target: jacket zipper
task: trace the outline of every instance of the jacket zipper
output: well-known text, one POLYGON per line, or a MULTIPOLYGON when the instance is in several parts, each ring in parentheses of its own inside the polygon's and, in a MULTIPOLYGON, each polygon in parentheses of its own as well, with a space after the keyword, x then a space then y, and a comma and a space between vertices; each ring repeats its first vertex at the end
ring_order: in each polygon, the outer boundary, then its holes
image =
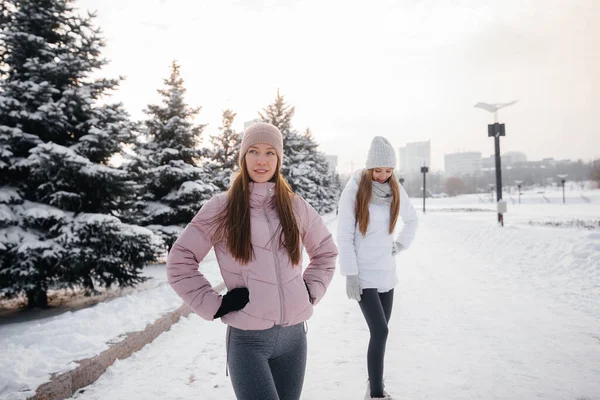
MULTIPOLYGON (((269 229, 271 240, 271 245, 274 257, 276 274, 277 278, 280 301, 280 306, 281 310, 280 321, 279 325, 282 325, 284 321, 284 296, 281 284, 280 269, 280 264, 279 259, 276 252, 275 244, 275 240, 272 228, 267 212, 266 204, 269 199, 269 196, 267 196, 263 204, 263 209, 264 213, 269 229)), ((269 195, 273 189, 269 189, 269 195)))

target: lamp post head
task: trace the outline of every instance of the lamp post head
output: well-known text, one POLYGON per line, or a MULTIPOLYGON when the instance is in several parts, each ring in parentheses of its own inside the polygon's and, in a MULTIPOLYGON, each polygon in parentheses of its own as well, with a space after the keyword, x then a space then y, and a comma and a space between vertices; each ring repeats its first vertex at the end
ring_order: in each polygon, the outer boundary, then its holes
POLYGON ((500 109, 514 104, 519 100, 514 100, 514 101, 503 103, 491 103, 479 102, 474 105, 475 108, 479 108, 485 110, 489 112, 495 113, 500 109))
POLYGON ((557 177, 561 179, 561 182, 563 186, 564 186, 566 179, 567 176, 568 178, 568 174, 557 174, 557 177))
POLYGON ((491 103, 479 102, 474 105, 475 108, 479 108, 485 110, 494 114, 494 122, 497 123, 498 121, 498 111, 502 108, 507 107, 516 103, 519 100, 514 100, 514 101, 503 103, 491 103))

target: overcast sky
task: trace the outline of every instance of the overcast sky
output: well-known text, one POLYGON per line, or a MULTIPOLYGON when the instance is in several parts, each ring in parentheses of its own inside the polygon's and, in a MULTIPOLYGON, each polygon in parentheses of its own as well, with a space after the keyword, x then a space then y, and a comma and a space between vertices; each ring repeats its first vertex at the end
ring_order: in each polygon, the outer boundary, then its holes
POLYGON ((143 108, 159 99, 156 89, 160 88, 173 59, 180 61, 189 104, 203 107, 197 121, 208 124, 206 134, 216 133, 223 109, 231 108, 238 114, 235 127, 239 130, 275 97, 277 88, 296 109, 294 125, 299 131, 310 127, 324 152, 338 155, 340 172, 364 165, 369 142, 375 134, 385 136, 397 147, 412 141, 431 140, 433 169, 443 169, 443 154, 458 151, 481 151, 484 157, 493 153, 493 140, 487 137, 487 124, 494 121, 491 113, 472 107, 477 102, 520 101, 500 112, 500 122, 506 122, 507 136, 501 140, 502 151, 523 151, 531 161, 547 157, 591 160, 600 157, 599 105, 600 101, 600 0, 397 0, 341 1, 333 0, 79 0, 78 7, 97 11, 99 24, 108 44, 103 54, 111 61, 101 75, 127 77, 114 97, 123 102, 133 118, 144 118, 143 108))

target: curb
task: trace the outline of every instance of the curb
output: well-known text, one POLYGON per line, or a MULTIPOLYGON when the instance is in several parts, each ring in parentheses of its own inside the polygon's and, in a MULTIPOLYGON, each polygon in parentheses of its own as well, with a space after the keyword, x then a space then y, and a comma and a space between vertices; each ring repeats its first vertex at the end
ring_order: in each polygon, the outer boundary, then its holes
MULTIPOLYGON (((122 360, 139 350, 152 341, 162 333, 166 331, 181 318, 189 315, 192 311, 184 304, 177 309, 169 313, 152 323, 147 325, 144 330, 128 333, 124 340, 114 343, 109 343, 109 348, 94 357, 77 361, 80 365, 73 370, 60 374, 52 376, 50 381, 39 386, 35 391, 35 395, 26 400, 63 400, 72 397, 78 390, 95 382, 117 359, 122 360)), ((215 291, 220 292, 225 288, 224 282, 214 287, 215 291)))

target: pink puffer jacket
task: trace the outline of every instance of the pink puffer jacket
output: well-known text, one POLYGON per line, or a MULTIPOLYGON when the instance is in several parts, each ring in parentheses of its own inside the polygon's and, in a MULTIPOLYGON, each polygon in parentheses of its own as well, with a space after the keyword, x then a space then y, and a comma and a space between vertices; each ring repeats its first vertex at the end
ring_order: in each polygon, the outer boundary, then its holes
POLYGON ((280 224, 278 214, 273 205, 274 183, 250 183, 251 241, 255 257, 246 265, 242 265, 232 257, 223 242, 213 243, 215 228, 210 222, 225 206, 228 200, 227 193, 219 194, 208 201, 185 229, 172 247, 167 260, 167 274, 170 285, 193 311, 206 320, 211 320, 221 305, 222 297, 212 289, 211 285, 198 269, 198 265, 213 246, 224 282, 228 290, 239 287, 248 287, 250 301, 242 310, 229 313, 221 318, 223 322, 233 327, 246 330, 262 330, 277 325, 289 326, 306 321, 313 313, 312 307, 318 303, 324 295, 334 273, 337 254, 337 248, 330 233, 318 213, 304 200, 298 196, 294 196, 293 207, 301 234, 302 243, 311 259, 303 274, 301 266, 293 266, 285 248, 281 247, 278 240, 280 224), (310 292, 311 301, 306 286, 310 292))

